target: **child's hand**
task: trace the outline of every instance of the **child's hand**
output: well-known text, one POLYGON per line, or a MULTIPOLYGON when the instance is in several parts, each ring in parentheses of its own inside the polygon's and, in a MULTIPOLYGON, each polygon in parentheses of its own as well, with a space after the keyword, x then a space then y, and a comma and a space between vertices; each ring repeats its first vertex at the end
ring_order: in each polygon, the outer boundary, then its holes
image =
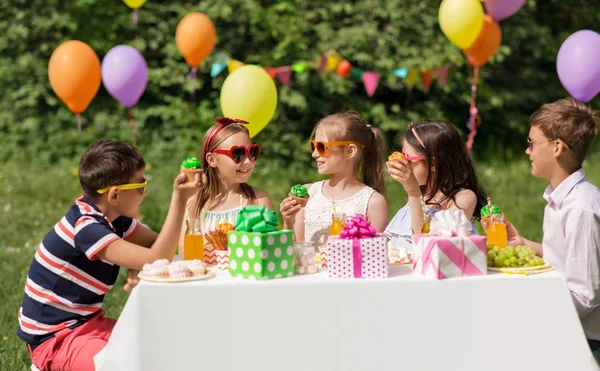
MULTIPOLYGON (((504 223, 506 227, 507 233, 507 244, 511 246, 520 246, 525 245, 525 241, 516 228, 506 217, 504 223)), ((486 234, 488 233, 489 223, 483 220, 482 219, 481 224, 486 234)))
POLYGON ((138 270, 128 269, 127 274, 127 282, 124 286, 124 291, 129 291, 139 283, 139 279, 138 275, 139 271, 138 270))
POLYGON ((421 191, 418 183, 411 166, 408 161, 402 158, 392 161, 388 161, 386 164, 388 172, 392 178, 401 183, 409 196, 417 197, 421 196, 421 191))
POLYGON ((196 194, 200 188, 206 186, 207 182, 207 175, 202 171, 196 174, 193 182, 189 182, 186 175, 183 173, 179 173, 174 182, 174 192, 180 195, 184 199, 186 200, 196 194))
POLYGON ((300 210, 301 206, 295 199, 291 197, 287 197, 281 202, 280 207, 280 211, 285 221, 292 225, 296 215, 300 210))

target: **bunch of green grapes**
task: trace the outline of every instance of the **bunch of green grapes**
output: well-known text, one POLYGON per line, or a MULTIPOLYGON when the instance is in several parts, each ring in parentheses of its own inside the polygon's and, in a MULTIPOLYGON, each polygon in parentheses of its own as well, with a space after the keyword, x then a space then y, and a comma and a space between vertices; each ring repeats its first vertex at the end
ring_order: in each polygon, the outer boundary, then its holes
POLYGON ((519 246, 515 247, 509 246, 502 248, 488 244, 487 249, 488 253, 487 258, 488 267, 508 268, 531 267, 542 265, 545 263, 542 258, 535 255, 535 251, 531 247, 525 246, 519 246))

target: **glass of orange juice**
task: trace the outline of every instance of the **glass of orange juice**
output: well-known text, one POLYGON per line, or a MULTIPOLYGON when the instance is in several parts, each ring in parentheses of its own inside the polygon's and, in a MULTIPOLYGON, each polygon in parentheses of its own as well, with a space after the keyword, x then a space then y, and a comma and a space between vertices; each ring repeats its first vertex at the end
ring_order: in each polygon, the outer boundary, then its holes
POLYGON ((345 214, 341 213, 336 213, 332 214, 332 222, 329 233, 330 236, 339 236, 344 227, 346 216, 345 214))
POLYGON ((506 226, 504 223, 504 214, 495 214, 491 216, 491 223, 488 229, 487 236, 487 242, 492 245, 499 246, 497 247, 503 248, 507 246, 507 233, 506 226))
POLYGON ((184 260, 193 260, 195 259, 204 260, 204 243, 203 236, 201 230, 201 223, 200 219, 192 219, 187 222, 187 228, 186 233, 184 237, 184 260))

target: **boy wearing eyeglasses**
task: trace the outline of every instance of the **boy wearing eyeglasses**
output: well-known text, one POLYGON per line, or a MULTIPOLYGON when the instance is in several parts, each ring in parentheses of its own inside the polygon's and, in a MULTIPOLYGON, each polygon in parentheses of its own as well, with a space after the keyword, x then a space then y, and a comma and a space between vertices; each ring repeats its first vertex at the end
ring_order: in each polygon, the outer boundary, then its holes
POLYGON ((89 147, 80 159, 79 176, 84 196, 77 199, 66 214, 49 232, 38 247, 28 272, 24 298, 18 316, 18 336, 27 343, 34 365, 41 370, 57 369, 64 370, 94 370, 93 357, 105 346, 116 320, 104 318, 102 307, 104 296, 116 282, 120 266, 128 269, 128 282, 124 289, 128 290, 137 283, 137 272, 146 264, 162 258, 171 259, 175 253, 186 202, 198 189, 203 180, 200 174, 190 183, 182 172, 175 178, 169 212, 159 235, 137 222, 139 208, 146 192, 147 181, 144 176, 145 162, 137 149, 125 143, 109 140, 100 140, 89 147))
POLYGON ((544 213, 542 244, 525 239, 511 223, 507 221, 508 244, 513 246, 526 245, 533 247, 536 253, 565 277, 589 344, 592 351, 600 349, 600 190, 585 177, 582 164, 597 135, 600 124, 600 113, 577 101, 569 98, 544 105, 530 116, 530 128, 526 153, 530 158, 532 166, 532 175, 548 180, 550 184, 546 189, 543 196, 547 202, 544 213))

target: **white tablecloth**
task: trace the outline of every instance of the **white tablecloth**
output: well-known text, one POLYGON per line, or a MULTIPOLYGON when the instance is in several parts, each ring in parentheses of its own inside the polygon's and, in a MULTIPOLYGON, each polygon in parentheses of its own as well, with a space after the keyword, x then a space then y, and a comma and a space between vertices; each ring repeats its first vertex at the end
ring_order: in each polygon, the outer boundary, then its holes
POLYGON ((391 278, 383 280, 331 280, 326 273, 267 281, 238 280, 222 274, 211 280, 177 284, 141 282, 133 291, 121 315, 105 350, 99 369, 103 371, 201 370, 322 371, 448 370, 467 371, 598 370, 586 341, 564 280, 555 272, 531 276, 493 274, 481 277, 459 278, 439 281, 413 276, 409 266, 394 266, 391 278))

